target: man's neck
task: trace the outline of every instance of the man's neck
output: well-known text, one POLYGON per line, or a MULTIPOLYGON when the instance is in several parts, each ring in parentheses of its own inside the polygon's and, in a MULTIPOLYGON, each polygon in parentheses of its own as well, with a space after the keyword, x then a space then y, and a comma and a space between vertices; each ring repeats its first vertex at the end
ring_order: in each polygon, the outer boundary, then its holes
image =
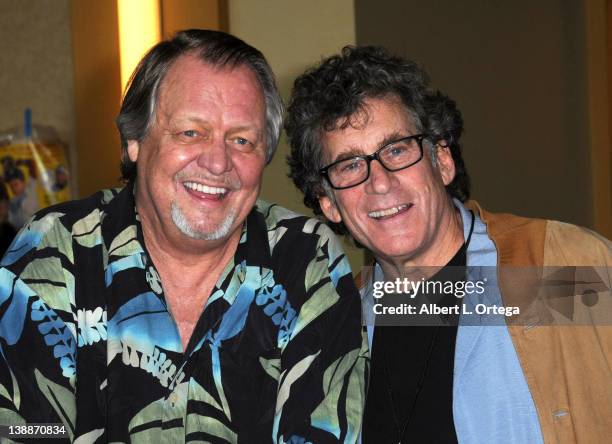
POLYGON ((212 275, 220 275, 225 265, 233 256, 238 246, 241 230, 237 229, 228 238, 216 241, 204 241, 187 238, 179 240, 171 240, 158 230, 154 230, 143 218, 142 227, 146 248, 163 281, 171 282, 176 286, 196 288, 199 283, 210 279, 212 275))
POLYGON ((228 238, 217 241, 205 241, 190 239, 168 239, 163 231, 152 226, 147 219, 141 215, 141 224, 146 248, 159 274, 166 302, 178 328, 184 352, 187 348, 189 341, 211 293, 228 262, 232 259, 237 249, 241 233, 241 228, 236 229, 228 238))
POLYGON ((434 274, 440 268, 444 266, 452 259, 464 242, 463 225, 460 211, 454 207, 451 201, 452 209, 446 213, 440 224, 440 230, 434 241, 424 247, 422 251, 418 251, 407 257, 392 258, 376 257, 377 262, 381 265, 385 280, 392 280, 398 278, 419 279, 423 277, 427 278, 434 274))

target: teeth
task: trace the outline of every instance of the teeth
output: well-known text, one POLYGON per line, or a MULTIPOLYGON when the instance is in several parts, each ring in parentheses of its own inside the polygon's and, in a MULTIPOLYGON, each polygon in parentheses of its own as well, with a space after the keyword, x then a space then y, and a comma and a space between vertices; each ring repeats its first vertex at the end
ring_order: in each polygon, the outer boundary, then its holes
POLYGON ((223 194, 227 192, 227 189, 223 188, 207 186, 200 183, 194 182, 184 182, 183 185, 187 188, 203 193, 210 194, 223 194))
POLYGON ((375 211, 368 213, 368 216, 374 218, 379 218, 395 214, 404 209, 408 207, 408 205, 402 205, 398 206, 383 210, 375 211))

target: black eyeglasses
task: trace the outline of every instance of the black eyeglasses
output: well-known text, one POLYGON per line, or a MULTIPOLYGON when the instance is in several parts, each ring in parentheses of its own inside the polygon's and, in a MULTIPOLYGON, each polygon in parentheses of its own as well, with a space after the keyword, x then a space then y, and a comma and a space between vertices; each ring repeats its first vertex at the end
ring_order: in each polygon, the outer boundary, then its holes
POLYGON ((427 136, 423 134, 419 134, 402 138, 389 143, 370 155, 356 156, 336 161, 319 170, 321 175, 328 181, 332 188, 339 190, 354 187, 366 181, 370 175, 370 163, 374 160, 378 160, 381 165, 388 171, 393 172, 405 169, 419 162, 423 157, 423 139, 427 136))

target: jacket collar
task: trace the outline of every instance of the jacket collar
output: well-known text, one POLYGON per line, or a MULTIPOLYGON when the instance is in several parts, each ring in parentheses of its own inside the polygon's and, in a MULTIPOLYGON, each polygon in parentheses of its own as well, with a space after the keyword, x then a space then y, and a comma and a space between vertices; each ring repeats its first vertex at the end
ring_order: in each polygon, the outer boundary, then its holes
POLYGON ((498 254, 498 266, 542 266, 544 261, 544 249, 547 221, 542 219, 531 219, 503 213, 496 214, 485 211, 475 200, 469 200, 464 205, 468 208, 478 213, 481 219, 486 225, 488 234, 495 244, 498 254))

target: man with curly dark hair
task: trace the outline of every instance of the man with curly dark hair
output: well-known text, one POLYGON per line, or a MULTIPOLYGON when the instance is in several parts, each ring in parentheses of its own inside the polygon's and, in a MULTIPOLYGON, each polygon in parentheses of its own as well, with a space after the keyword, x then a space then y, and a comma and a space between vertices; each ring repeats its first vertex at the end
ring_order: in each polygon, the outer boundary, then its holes
POLYGON ((348 234, 375 257, 374 267, 359 277, 371 351, 371 373, 362 434, 364 443, 419 442, 603 442, 611 431, 608 419, 612 413, 609 364, 612 358, 609 329, 599 320, 610 297, 594 306, 571 296, 574 320, 583 315, 588 321, 560 323, 556 311, 537 297, 537 291, 551 266, 596 269, 603 289, 610 289, 608 265, 612 262, 612 244, 588 230, 558 222, 487 213, 469 198, 470 182, 461 153, 462 117, 453 100, 430 87, 428 76, 417 64, 376 47, 345 47, 341 53, 325 60, 296 79, 285 125, 291 147, 290 176, 304 195, 304 202, 340 233, 348 234), (436 290, 428 294, 429 282, 449 282, 455 290, 473 284, 483 289, 467 295, 436 290), (417 308, 421 324, 407 328, 401 325, 417 308), (521 279, 510 278, 509 267, 520 267, 521 279), (432 304, 446 316, 427 317, 432 304), (447 273, 454 266, 462 267, 460 274, 447 273), (386 300, 396 301, 394 306, 384 306, 386 300), (417 299, 435 303, 419 305, 417 299), (414 293, 404 290, 409 283, 414 293))

